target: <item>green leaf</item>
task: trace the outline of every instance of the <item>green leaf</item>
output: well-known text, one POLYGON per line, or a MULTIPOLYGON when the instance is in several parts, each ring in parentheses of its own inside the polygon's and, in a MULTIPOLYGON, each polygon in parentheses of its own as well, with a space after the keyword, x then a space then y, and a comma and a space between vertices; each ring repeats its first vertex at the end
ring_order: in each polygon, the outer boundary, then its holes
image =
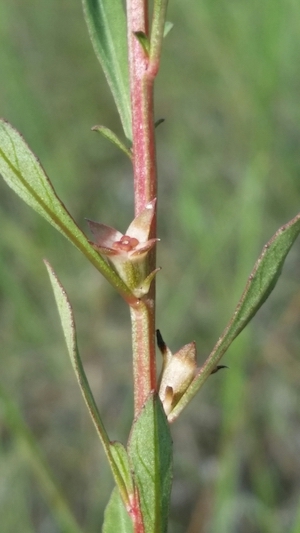
POLYGON ((132 141, 131 124, 131 114, 129 82, 127 46, 127 37, 126 20, 124 12, 122 0, 82 0, 85 18, 94 50, 104 72, 114 98, 121 120, 126 137, 132 141))
POLYGON ((100 133, 106 138, 108 139, 114 144, 128 156, 131 161, 132 159, 132 154, 129 149, 125 146, 115 134, 114 132, 113 132, 108 128, 104 126, 99 126, 97 125, 92 128, 92 131, 96 131, 100 133))
POLYGON ((63 330, 69 354, 82 394, 99 437, 101 441, 109 462, 116 483, 120 491, 124 503, 130 507, 130 502, 133 492, 133 485, 127 453, 123 445, 118 442, 111 443, 109 439, 102 421, 87 378, 82 363, 78 349, 75 323, 72 308, 65 291, 49 263, 45 261, 46 266, 50 279, 58 309, 63 330))
POLYGON ((134 422, 129 439, 128 450, 129 459, 132 465, 134 479, 138 489, 142 515, 144 523, 145 533, 165 533, 167 529, 170 496, 172 480, 172 441, 169 426, 161 403, 157 395, 154 391, 149 397, 137 418, 134 422))
POLYGON ((149 56, 150 47, 150 43, 148 38, 146 34, 145 33, 141 31, 136 31, 138 32, 134 32, 135 37, 136 37, 143 49, 147 57, 148 56, 149 56))
POLYGON ((0 173, 8 185, 16 192, 18 196, 43 217, 74 244, 87 258, 123 295, 130 294, 129 290, 119 277, 107 263, 93 248, 84 234, 79 228, 63 204, 57 196, 52 185, 38 159, 31 151, 21 135, 8 123, 0 118, 0 173))
POLYGON ((172 29, 174 26, 174 24, 172 22, 168 21, 165 22, 164 31, 164 37, 166 37, 172 29))
POLYGON ((168 2, 168 0, 154 0, 153 7, 153 12, 151 28, 150 47, 150 61, 158 62, 160 61, 162 45, 163 39, 167 31, 168 32, 170 28, 166 22, 166 17, 168 2))
POLYGON ((125 508, 117 488, 115 488, 112 493, 111 497, 107 506, 105 510, 103 527, 102 529, 102 533, 133 533, 133 525, 131 520, 125 508))
POLYGON ((216 366, 218 362, 227 350, 234 340, 254 316, 269 296, 276 284, 281 273, 284 262, 288 253, 300 232, 300 214, 299 214, 289 222, 281 227, 264 247, 249 277, 244 291, 231 319, 202 368, 198 372, 192 383, 168 417, 170 422, 176 418, 204 383, 216 366))
POLYGON ((127 452, 124 446, 119 441, 115 441, 110 443, 110 447, 111 455, 121 477, 126 488, 127 493, 131 496, 134 492, 133 479, 132 480, 131 469, 127 452))

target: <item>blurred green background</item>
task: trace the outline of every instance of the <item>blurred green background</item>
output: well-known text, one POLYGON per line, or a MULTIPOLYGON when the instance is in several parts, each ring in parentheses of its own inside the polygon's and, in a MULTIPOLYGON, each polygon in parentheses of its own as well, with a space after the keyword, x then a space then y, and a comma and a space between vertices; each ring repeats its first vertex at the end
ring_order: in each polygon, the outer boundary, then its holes
MULTIPOLYGON (((163 268, 157 279, 158 295, 157 324, 170 348, 175 351, 183 344, 196 339, 199 365, 203 362, 229 319, 262 246, 278 228, 300 210, 300 4, 294 0, 191 0, 170 3, 168 18, 176 25, 166 40, 156 91, 156 118, 167 119, 157 130, 159 177, 159 237, 158 263, 163 268)), ((132 387, 129 318, 126 306, 81 254, 0 183, 0 342, 0 511, 1 533, 66 533, 67 529, 59 526, 45 493, 45 485, 37 474, 11 401, 16 404, 84 533, 99 533, 112 482, 104 456, 80 395, 67 354, 48 278, 42 260, 45 256, 55 268, 73 303, 84 364, 111 438, 126 442, 132 415, 132 387)), ((173 427, 175 472, 169 533, 296 533, 300 531, 300 333, 300 245, 298 241, 289 256, 277 288, 252 323, 231 348, 222 361, 230 367, 212 377, 173 427)), ((88 38, 79 0, 13 0, 0 3, 0 113, 19 129, 42 162, 57 191, 81 227, 86 230, 85 216, 125 230, 133 216, 131 167, 123 154, 89 128, 101 123, 122 134, 114 105, 88 38)))

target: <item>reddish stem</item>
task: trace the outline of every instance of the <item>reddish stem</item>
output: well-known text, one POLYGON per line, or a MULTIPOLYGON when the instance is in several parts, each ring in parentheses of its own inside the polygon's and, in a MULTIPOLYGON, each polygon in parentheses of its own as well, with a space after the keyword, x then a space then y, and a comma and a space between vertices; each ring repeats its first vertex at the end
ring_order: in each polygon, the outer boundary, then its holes
MULTIPOLYGON (((134 182, 135 216, 139 215, 145 208, 147 204, 157 196, 157 183, 155 137, 153 91, 156 69, 150 68, 148 56, 135 35, 136 32, 142 32, 149 37, 148 16, 148 0, 127 0, 127 11, 129 63, 132 121, 132 144, 134 182)), ((135 417, 139 413, 149 394, 156 386, 155 335, 155 284, 153 280, 149 294, 138 304, 131 307, 133 347, 134 395, 134 407, 135 417)), ((155 269, 156 261, 155 251, 148 254, 148 274, 155 269)), ((156 238, 156 214, 153 221, 149 238, 156 238)))
POLYGON ((131 307, 132 336, 133 356, 134 392, 134 407, 135 417, 139 413, 149 394, 156 386, 155 344, 154 334, 155 330, 154 303, 154 299, 149 298, 145 301, 140 301, 138 305, 131 307))
POLYGON ((136 37, 134 32, 143 32, 147 37, 149 33, 148 24, 148 2, 145 0, 128 0, 127 5, 128 40, 129 52, 129 66, 132 120, 133 152, 134 188, 135 202, 135 215, 137 216, 145 207, 147 203, 156 197, 157 178, 156 173, 156 161, 154 117, 153 86, 156 73, 151 70, 148 71, 149 59, 145 51, 136 37))

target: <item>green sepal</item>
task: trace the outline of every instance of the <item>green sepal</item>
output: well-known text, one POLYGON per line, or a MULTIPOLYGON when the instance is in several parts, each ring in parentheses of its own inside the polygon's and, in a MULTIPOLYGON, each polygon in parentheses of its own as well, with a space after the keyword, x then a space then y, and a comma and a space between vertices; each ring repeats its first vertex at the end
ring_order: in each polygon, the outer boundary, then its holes
POLYGON ((114 144, 129 157, 130 160, 132 160, 132 154, 131 152, 117 136, 114 132, 105 126, 97 125, 92 128, 92 131, 94 131, 98 132, 108 139, 114 144))
POLYGON ((103 258, 94 249, 84 234, 79 228, 57 195, 50 181, 38 159, 32 152, 19 132, 4 120, 0 118, 0 173, 6 182, 20 198, 44 218, 78 248, 86 257, 109 281, 122 295, 130 295, 130 290, 103 258))
POLYGON ((78 348, 77 341, 76 328, 72 308, 66 293, 50 264, 46 261, 44 261, 49 275, 60 317, 64 335, 72 365, 80 388, 85 402, 109 462, 113 476, 118 487, 122 498, 126 506, 130 508, 133 495, 133 483, 131 475, 129 461, 126 450, 122 444, 118 442, 110 442, 101 418, 88 381, 84 370, 78 348))
POLYGON ((300 232, 300 214, 299 214, 286 224, 281 227, 264 247, 261 254, 256 262, 248 280, 241 298, 227 326, 203 366, 199 370, 186 392, 170 414, 168 418, 170 422, 177 418, 180 413, 201 387, 217 365, 220 359, 228 349, 234 340, 241 332, 258 311, 273 290, 280 276, 284 262, 288 253, 300 232))
POLYGON ((128 64, 127 49, 127 35, 126 20, 122 0, 82 0, 85 18, 94 50, 103 70, 109 85, 118 110, 126 137, 132 141, 131 116, 128 64))
POLYGON ((133 424, 129 439, 128 448, 129 459, 131 464, 135 483, 138 490, 141 511, 143 519, 145 533, 165 533, 167 529, 172 478, 172 441, 169 426, 160 400, 156 392, 152 392, 143 407, 133 424))
POLYGON ((102 531, 102 533, 133 533, 133 523, 126 510, 117 487, 113 491, 104 513, 104 521, 102 531))

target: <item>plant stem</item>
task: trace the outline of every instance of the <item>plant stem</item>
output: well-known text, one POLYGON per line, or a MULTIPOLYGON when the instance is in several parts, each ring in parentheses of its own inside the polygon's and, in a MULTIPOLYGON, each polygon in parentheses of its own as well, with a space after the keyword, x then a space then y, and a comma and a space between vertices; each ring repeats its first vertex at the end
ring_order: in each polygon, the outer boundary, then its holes
MULTIPOLYGON (((139 215, 150 201, 157 197, 157 174, 154 113, 154 83, 159 67, 166 12, 167 0, 154 0, 151 39, 149 37, 148 0, 127 0, 127 14, 129 61, 132 123, 132 156, 134 180, 135 216, 139 215), (149 56, 146 48, 142 46, 136 36, 137 32, 142 32, 149 41, 150 45, 149 56)), ((135 417, 139 413, 151 390, 156 389, 155 332, 155 281, 153 281, 148 295, 138 304, 131 304, 131 311, 133 351, 134 386, 134 403, 135 417)), ((148 255, 148 274, 156 268, 156 255, 155 249, 148 255)), ((156 238, 156 213, 155 213, 149 237, 156 238)))
MULTIPOLYGON (((129 60, 133 143, 132 147, 133 159, 135 216, 145 209, 146 205, 157 196, 157 178, 155 140, 154 109, 153 89, 155 74, 148 72, 149 60, 147 54, 135 36, 135 32, 142 32, 148 37, 149 32, 148 15, 148 0, 127 0, 127 13, 129 60)), ((133 357, 134 387, 134 407, 135 417, 139 413, 151 390, 155 389, 156 383, 155 338, 155 282, 153 281, 149 294, 137 305, 131 306, 133 357)), ((148 273, 154 270, 156 265, 156 254, 153 250, 148 257, 148 273)), ((149 237, 156 238, 156 215, 155 213, 149 237)))
POLYGON ((155 343, 154 334, 155 323, 154 310, 152 306, 154 300, 148 299, 145 301, 140 301, 139 305, 131 308, 132 334, 133 358, 134 397, 134 410, 135 416, 137 416, 151 391, 156 387, 155 343))
POLYGON ((156 184, 157 180, 156 169, 155 137, 154 126, 153 97, 153 91, 154 77, 152 72, 148 73, 149 58, 141 45, 135 35, 136 32, 143 32, 147 37, 149 33, 148 20, 148 0, 127 0, 127 18, 128 32, 129 66, 132 120, 133 150, 134 189, 135 203, 135 215, 137 216, 145 207, 148 203, 156 197, 156 184))

